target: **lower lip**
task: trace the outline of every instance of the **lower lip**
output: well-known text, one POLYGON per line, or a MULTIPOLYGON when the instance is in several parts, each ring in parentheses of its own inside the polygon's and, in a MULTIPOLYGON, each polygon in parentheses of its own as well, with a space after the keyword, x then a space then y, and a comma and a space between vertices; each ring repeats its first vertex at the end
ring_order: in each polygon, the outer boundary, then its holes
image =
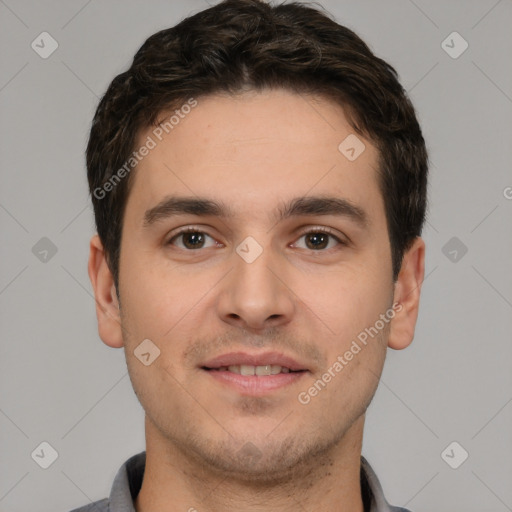
POLYGON ((228 371, 208 370, 202 370, 207 372, 213 378, 222 383, 241 392, 246 395, 256 396, 260 396, 285 387, 297 382, 304 377, 307 371, 284 373, 280 373, 275 375, 255 376, 256 375, 246 376, 228 371))

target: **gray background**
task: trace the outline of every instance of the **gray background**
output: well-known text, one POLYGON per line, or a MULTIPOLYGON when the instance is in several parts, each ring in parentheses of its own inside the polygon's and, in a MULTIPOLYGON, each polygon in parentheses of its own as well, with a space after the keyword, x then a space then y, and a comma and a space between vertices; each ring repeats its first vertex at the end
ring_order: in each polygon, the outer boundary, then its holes
MULTIPOLYGON (((381 384, 368 413, 363 452, 377 471, 390 502, 420 512, 475 512, 512 510, 512 342, 512 228, 511 116, 512 112, 512 4, 511 0, 449 1, 440 0, 324 1, 323 5, 344 25, 356 30, 377 54, 395 66, 417 109, 431 155, 430 212, 424 235, 427 245, 427 268, 415 341, 406 351, 390 351, 381 384), (450 468, 440 454, 454 440, 470 454, 458 469, 450 468), (440 44, 455 30, 470 44, 467 50, 454 60, 440 44)), ((137 49, 149 35, 208 5, 203 0, 134 2, 88 0, 58 1, 0 0, 1 77, 0 82, 0 149, 1 159, 0 222, 2 231, 0 289, 1 324, 0 467, 0 512, 64 511, 107 496, 116 471, 128 457, 144 449, 143 414, 127 375, 123 351, 108 348, 98 339, 92 291, 87 274, 88 241, 94 229, 85 176, 84 151, 91 119, 98 100, 114 76, 126 68, 137 49), (60 46, 48 59, 42 59, 30 46, 42 31, 48 31, 60 46), (60 454, 48 469, 42 469, 30 455, 45 440, 60 454), (36 245, 45 236, 58 248, 43 261, 36 245)), ((449 454, 455 463, 461 454, 459 447, 449 454)), ((459 41, 447 44, 460 49, 459 41)))

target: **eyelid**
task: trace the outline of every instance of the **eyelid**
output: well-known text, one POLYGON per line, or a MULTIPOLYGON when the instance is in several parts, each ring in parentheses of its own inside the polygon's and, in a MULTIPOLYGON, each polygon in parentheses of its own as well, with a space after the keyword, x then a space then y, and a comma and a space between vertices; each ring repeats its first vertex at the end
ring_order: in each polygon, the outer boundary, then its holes
MULTIPOLYGON (((321 232, 329 235, 335 239, 340 245, 349 245, 349 240, 345 235, 341 236, 331 228, 324 226, 308 226, 298 232, 296 240, 308 234, 321 232)), ((189 225, 178 229, 170 235, 165 243, 166 245, 171 244, 172 241, 184 233, 197 232, 204 234, 214 240, 218 244, 220 243, 202 227, 195 225, 189 225)))
POLYGON ((173 231, 165 240, 164 245, 171 245, 172 241, 179 237, 179 236, 183 234, 192 232, 193 233, 197 233, 195 232, 201 233, 209 237, 217 243, 215 244, 221 244, 217 240, 204 229, 199 226, 189 225, 178 229, 178 231, 173 231))
POLYGON ((299 232, 299 238, 305 235, 312 233, 319 233, 317 232, 325 233, 331 236, 337 240, 340 244, 348 245, 349 241, 348 237, 332 229, 325 226, 308 226, 303 230, 299 232))

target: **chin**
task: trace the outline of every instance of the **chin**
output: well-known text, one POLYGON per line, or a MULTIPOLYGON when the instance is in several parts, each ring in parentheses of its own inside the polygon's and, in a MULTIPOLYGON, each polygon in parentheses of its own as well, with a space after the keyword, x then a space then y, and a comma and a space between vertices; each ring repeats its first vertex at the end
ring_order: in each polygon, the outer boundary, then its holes
POLYGON ((228 478, 232 481, 237 481, 245 485, 252 484, 259 487, 281 485, 306 477, 312 472, 312 468, 318 465, 318 458, 329 459, 328 453, 337 442, 317 439, 308 441, 299 434, 295 437, 288 437, 284 439, 271 439, 266 435, 261 437, 261 441, 251 441, 246 431, 242 441, 230 438, 230 441, 216 442, 210 439, 200 443, 196 438, 190 447, 194 453, 194 457, 206 471, 213 471, 217 473, 223 478, 228 478))

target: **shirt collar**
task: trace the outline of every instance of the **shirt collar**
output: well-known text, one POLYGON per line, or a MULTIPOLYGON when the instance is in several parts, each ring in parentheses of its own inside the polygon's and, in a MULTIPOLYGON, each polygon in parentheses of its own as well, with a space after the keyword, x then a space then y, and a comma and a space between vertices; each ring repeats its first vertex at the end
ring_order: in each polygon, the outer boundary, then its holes
MULTIPOLYGON (((146 452, 144 451, 127 460, 119 470, 114 480, 109 499, 109 512, 135 512, 134 501, 141 488, 145 466, 146 458, 146 452)), ((361 456, 361 482, 363 493, 366 493, 366 500, 369 504, 369 508, 368 512, 409 512, 404 509, 393 507, 389 505, 384 496, 382 488, 377 476, 366 459, 361 456)))

